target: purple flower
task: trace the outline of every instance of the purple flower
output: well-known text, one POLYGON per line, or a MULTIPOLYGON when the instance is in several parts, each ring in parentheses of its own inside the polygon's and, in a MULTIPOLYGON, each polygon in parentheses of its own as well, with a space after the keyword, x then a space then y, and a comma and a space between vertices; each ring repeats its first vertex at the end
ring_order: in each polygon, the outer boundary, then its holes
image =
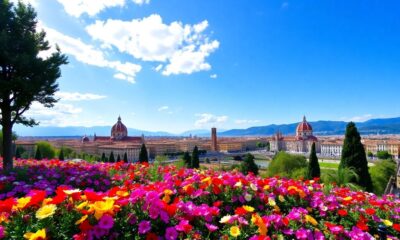
POLYGON ((167 240, 173 240, 177 239, 178 235, 178 233, 175 229, 174 227, 169 227, 166 229, 165 238, 167 240))
POLYGON ((150 231, 151 230, 151 226, 150 221, 141 221, 139 224, 139 229, 138 229, 140 234, 144 234, 150 231))
POLYGON ((207 228, 210 232, 213 232, 217 230, 219 228, 217 226, 210 224, 207 223, 205 224, 207 228))
POLYGON ((97 239, 99 239, 106 235, 108 231, 105 229, 100 228, 102 227, 96 226, 95 226, 92 231, 94 235, 97 239))
POLYGON ((1 239, 5 237, 4 228, 3 226, 0 226, 0 239, 1 239))
POLYGON ((299 239, 307 239, 307 231, 304 229, 302 228, 296 231, 296 238, 299 239))
POLYGON ((114 224, 114 220, 110 215, 106 214, 104 215, 103 215, 101 219, 100 219, 98 224, 101 229, 105 229, 107 230, 112 228, 114 224))

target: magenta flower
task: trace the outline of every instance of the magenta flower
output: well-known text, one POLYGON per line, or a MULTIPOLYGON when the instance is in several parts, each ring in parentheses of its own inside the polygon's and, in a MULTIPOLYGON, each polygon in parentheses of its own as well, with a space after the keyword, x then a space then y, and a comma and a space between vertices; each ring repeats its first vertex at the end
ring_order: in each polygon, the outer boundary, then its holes
POLYGON ((0 239, 3 239, 5 236, 4 231, 4 227, 2 226, 0 226, 0 239))
POLYGON ((178 232, 176 231, 174 227, 169 227, 166 229, 165 238, 167 240, 176 240, 178 236, 178 232))
POLYGON ((139 227, 138 229, 140 234, 144 234, 150 231, 151 230, 151 226, 150 221, 142 221, 139 223, 139 227))
POLYGON ((296 231, 296 238, 299 239, 307 239, 307 231, 304 229, 302 228, 296 231))
POLYGON ((110 215, 106 214, 104 215, 103 215, 101 219, 100 219, 98 224, 101 229, 105 229, 108 230, 112 228, 114 224, 114 220, 110 215))
POLYGON ((210 224, 207 223, 205 224, 207 228, 210 232, 213 232, 217 230, 219 228, 217 226, 210 224))

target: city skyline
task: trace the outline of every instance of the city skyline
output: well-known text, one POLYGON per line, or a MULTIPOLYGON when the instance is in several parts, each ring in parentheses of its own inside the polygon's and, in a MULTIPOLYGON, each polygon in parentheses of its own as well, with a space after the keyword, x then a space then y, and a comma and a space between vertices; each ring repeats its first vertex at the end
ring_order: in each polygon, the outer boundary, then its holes
POLYGON ((400 35, 396 30, 400 18, 397 14, 400 4, 393 0, 385 3, 355 1, 351 2, 343 1, 311 3, 288 1, 254 2, 250 4, 245 2, 185 1, 130 0, 97 1, 88 5, 86 0, 74 1, 60 0, 48 2, 41 0, 29 0, 38 12, 39 26, 47 32, 47 39, 53 44, 57 43, 63 52, 68 55, 70 63, 62 68, 62 76, 59 80, 60 90, 56 95, 62 100, 52 109, 46 109, 34 103, 28 114, 41 122, 41 126, 111 126, 120 113, 127 126, 137 129, 177 133, 193 129, 208 129, 213 126, 223 129, 246 128, 251 126, 299 122, 304 114, 309 121, 328 120, 362 121, 375 118, 400 116, 400 108, 396 106, 400 62, 396 58, 400 52, 397 43, 400 35))

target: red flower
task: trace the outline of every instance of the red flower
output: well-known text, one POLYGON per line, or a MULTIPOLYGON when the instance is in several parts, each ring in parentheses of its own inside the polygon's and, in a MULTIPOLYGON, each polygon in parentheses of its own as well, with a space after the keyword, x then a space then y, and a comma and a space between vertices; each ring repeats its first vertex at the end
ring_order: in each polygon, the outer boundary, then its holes
POLYGON ((158 238, 158 236, 156 234, 152 233, 148 233, 146 236, 146 240, 157 240, 158 238))
POLYGON ((235 214, 238 215, 244 215, 248 212, 242 207, 239 207, 235 209, 235 214))
POLYGON ((283 224, 287 226, 289 225, 289 218, 285 217, 282 219, 283 224))
POLYGON ((90 224, 88 220, 86 220, 79 225, 79 229, 83 232, 85 232, 90 230, 94 227, 91 225, 90 224))
POLYGON ((369 215, 374 215, 376 211, 374 211, 376 210, 372 208, 368 208, 367 210, 366 208, 366 213, 369 215))
POLYGON ((344 209, 340 209, 338 212, 338 214, 342 217, 344 217, 348 215, 348 212, 344 209))
POLYGON ((369 230, 368 225, 366 225, 363 221, 359 221, 356 225, 360 230, 364 231, 368 231, 369 230))
POLYGON ((14 198, 8 198, 8 199, 1 201, 0 199, 0 212, 11 212, 13 206, 16 202, 14 198))
POLYGON ((393 225, 393 229, 394 229, 398 232, 400 232, 400 224, 396 224, 398 223, 394 224, 393 225))

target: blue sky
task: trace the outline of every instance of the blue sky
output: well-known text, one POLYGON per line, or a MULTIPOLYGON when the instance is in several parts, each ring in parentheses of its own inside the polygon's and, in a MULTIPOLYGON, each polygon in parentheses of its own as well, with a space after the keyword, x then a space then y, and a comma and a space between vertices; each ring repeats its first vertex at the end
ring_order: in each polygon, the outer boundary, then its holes
POLYGON ((61 100, 54 109, 45 109, 34 103, 29 115, 39 120, 43 126, 81 126, 112 125, 120 114, 125 124, 129 127, 146 130, 180 132, 191 129, 206 129, 212 126, 225 129, 238 128, 276 123, 300 122, 304 113, 309 120, 365 120, 371 118, 400 116, 399 94, 400 84, 400 1, 306 1, 178 0, 28 0, 37 8, 40 25, 48 34, 48 40, 53 44, 57 43, 68 56, 70 63, 62 68, 62 76, 59 80, 61 100))

